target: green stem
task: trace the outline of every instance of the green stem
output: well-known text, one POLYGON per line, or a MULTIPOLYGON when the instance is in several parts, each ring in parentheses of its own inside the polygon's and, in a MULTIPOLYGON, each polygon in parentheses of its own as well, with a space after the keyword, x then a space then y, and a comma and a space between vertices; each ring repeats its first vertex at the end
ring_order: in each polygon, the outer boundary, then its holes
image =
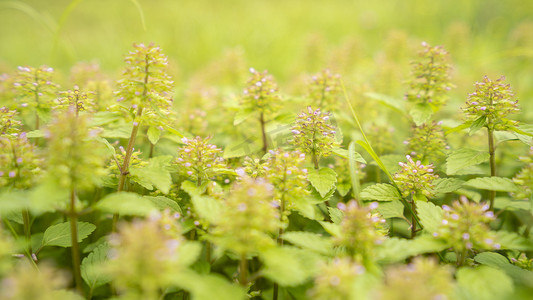
POLYGON ((263 146, 262 149, 263 153, 266 154, 268 149, 268 145, 266 133, 266 123, 264 118, 264 114, 262 111, 260 114, 260 118, 259 120, 261 125, 262 139, 263 146))
POLYGON ((248 282, 247 281, 248 262, 246 256, 246 254, 242 254, 241 256, 240 265, 239 284, 243 286, 247 286, 248 282))
POLYGON ((70 210, 69 214, 70 222, 71 240, 72 244, 71 251, 73 270, 76 288, 80 294, 83 294, 83 284, 81 276, 81 271, 80 266, 81 262, 80 255, 80 250, 78 242, 77 217, 75 206, 75 191, 72 187, 70 197, 70 210))
POLYGON ((23 221, 24 233, 26 238, 27 244, 28 242, 27 250, 30 255, 29 259, 34 260, 31 256, 32 252, 31 239, 31 221, 29 211, 25 208, 22 212, 23 221))
MULTIPOLYGON (((496 176, 496 172, 495 153, 495 147, 494 142, 493 129, 490 129, 490 125, 489 123, 488 132, 488 137, 489 151, 490 161, 489 159, 491 176, 496 176)), ((489 191, 490 210, 493 210, 496 192, 491 190, 492 191, 489 191)))
MULTIPOLYGON (((413 212, 412 216, 411 225, 411 239, 414 239, 416 236, 416 218, 415 220, 416 216, 413 212)), ((415 201, 412 196, 411 199, 411 203, 412 211, 415 212, 416 212, 416 206, 415 201)))

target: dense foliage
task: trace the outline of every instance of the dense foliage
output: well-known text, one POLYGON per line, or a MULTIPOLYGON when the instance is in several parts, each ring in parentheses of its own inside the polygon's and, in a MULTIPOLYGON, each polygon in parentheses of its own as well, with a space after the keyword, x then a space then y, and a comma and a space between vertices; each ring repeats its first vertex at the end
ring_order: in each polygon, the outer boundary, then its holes
MULTIPOLYGON (((387 84, 375 79, 373 87, 366 87, 341 66, 348 55, 331 55, 332 62, 315 67, 299 67, 300 75, 280 81, 266 70, 245 67, 245 58, 233 53, 194 75, 186 84, 175 81, 172 60, 156 43, 135 43, 124 58, 121 74, 113 77, 100 69, 98 64, 78 63, 65 75, 49 66, 20 66, 1 75, 0 88, 0 299, 419 299, 529 299, 533 289, 533 128, 528 122, 528 105, 516 95, 532 93, 515 91, 513 80, 481 74, 467 79, 473 88, 454 78, 455 65, 445 44, 412 43, 397 35, 402 49, 385 49, 391 70, 377 68, 391 78, 401 71, 405 80, 387 84), (396 51, 404 49, 412 63, 393 63, 396 51)), ((308 54, 320 55, 309 45, 308 54)))

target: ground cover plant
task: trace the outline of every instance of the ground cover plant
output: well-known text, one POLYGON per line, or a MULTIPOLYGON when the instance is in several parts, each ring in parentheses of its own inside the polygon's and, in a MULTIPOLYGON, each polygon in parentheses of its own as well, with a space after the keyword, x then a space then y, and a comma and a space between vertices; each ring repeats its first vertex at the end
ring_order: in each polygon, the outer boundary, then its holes
MULTIPOLYGON (((512 76, 491 69, 481 72, 467 60, 456 62, 445 40, 431 44, 395 30, 376 59, 383 64, 368 65, 348 44, 325 55, 317 49, 327 44, 313 36, 307 45, 303 63, 284 73, 280 81, 268 67, 251 66, 241 51, 230 51, 201 71, 176 71, 176 60, 157 42, 136 40, 123 54, 118 73, 106 72, 96 63, 74 62, 65 69, 52 67, 54 55, 47 64, 6 67, 0 85, 0 299, 466 299, 529 299, 533 289, 533 238, 530 233, 533 222, 533 123, 527 97, 532 91, 524 78, 517 79, 522 66, 504 67, 512 76), (469 73, 458 71, 470 65, 469 73)), ((6 7, 31 14, 32 7, 8 1, 6 7)), ((527 27, 516 27, 517 43, 527 43, 527 27)), ((62 25, 79 1, 72 1, 62 14, 62 25)), ((52 52, 61 48, 57 35, 52 52)), ((138 1, 132 1, 140 14, 144 13, 138 1)))

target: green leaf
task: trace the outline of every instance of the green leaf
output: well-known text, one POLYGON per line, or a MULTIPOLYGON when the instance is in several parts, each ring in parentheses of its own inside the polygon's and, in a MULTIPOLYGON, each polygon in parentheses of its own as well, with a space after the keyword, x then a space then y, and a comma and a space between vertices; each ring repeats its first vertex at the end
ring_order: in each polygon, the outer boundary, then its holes
POLYGON ((467 167, 477 165, 484 162, 488 161, 490 157, 488 152, 484 151, 479 151, 471 149, 466 148, 462 148, 454 151, 449 154, 446 160, 446 172, 448 175, 452 175, 456 174, 459 170, 465 169, 467 167))
MULTIPOLYGON (((349 150, 344 149, 340 148, 334 148, 331 152, 338 156, 347 159, 349 159, 350 154, 349 150)), ((356 161, 365 164, 367 163, 365 159, 357 152, 355 151, 355 147, 353 152, 354 160, 356 161)))
POLYGON ((401 115, 405 115, 404 100, 399 98, 395 98, 387 95, 371 92, 364 93, 364 97, 365 96, 376 100, 382 104, 391 108, 399 112, 403 114, 401 115))
POLYGON ((318 170, 312 169, 308 174, 308 180, 311 184, 319 193, 321 197, 325 197, 334 187, 335 189, 335 184, 337 180, 337 175, 334 170, 329 168, 325 167, 318 170))
POLYGON ((502 255, 498 253, 490 252, 484 252, 475 256, 474 259, 478 263, 504 271, 508 276, 512 278, 515 283, 532 287, 533 285, 533 272, 528 270, 523 269, 510 263, 507 258, 502 255))
POLYGON ((436 232, 442 222, 443 212, 441 208, 430 202, 416 202, 416 209, 421 222, 426 232, 431 233, 436 232))
POLYGON ((178 257, 178 261, 181 266, 187 267, 193 264, 199 257, 202 251, 202 244, 197 241, 186 241, 179 246, 177 250, 176 257, 178 257))
POLYGON ((325 230, 327 232, 333 236, 339 236, 340 234, 340 225, 337 224, 324 221, 318 221, 322 226, 325 230))
POLYGON ((147 136, 151 144, 155 145, 159 141, 161 134, 161 130, 154 126, 150 126, 147 131, 147 136))
POLYGON ((182 288, 190 292, 193 300, 211 300, 215 299, 220 300, 242 300, 247 299, 245 290, 241 287, 230 283, 224 277, 215 274, 201 275, 193 271, 185 269, 187 270, 179 270, 179 272, 171 273, 168 276, 166 280, 171 284, 182 288))
POLYGON ((331 219, 333 223, 338 224, 340 224, 344 215, 344 214, 342 211, 335 207, 328 207, 329 214, 331 219))
POLYGON ((166 155, 152 158, 145 167, 140 167, 138 168, 134 167, 130 168, 130 172, 133 180, 138 179, 138 183, 147 188, 152 190, 152 185, 159 189, 163 194, 168 194, 172 181, 170 173, 168 167, 172 159, 172 156, 166 155))
POLYGON ((444 241, 434 238, 430 235, 421 235, 413 240, 402 239, 394 237, 387 239, 376 249, 376 253, 378 260, 382 263, 392 263, 402 261, 407 258, 410 257, 425 253, 434 253, 439 252, 449 247, 444 241))
POLYGON ((112 277, 105 272, 100 268, 107 262, 107 258, 109 247, 109 245, 105 244, 101 244, 93 250, 88 256, 84 258, 81 264, 81 274, 83 279, 87 284, 89 286, 90 290, 94 290, 94 288, 101 286, 111 281, 112 277))
POLYGON ((260 257, 264 264, 263 274, 267 278, 277 283, 281 286, 295 286, 303 283, 316 274, 317 270, 318 257, 311 252, 291 247, 274 247, 260 253, 260 257))
POLYGON ((377 209, 381 216, 386 219, 393 218, 402 218, 404 217, 403 213, 404 209, 404 207, 401 201, 395 200, 393 201, 383 202, 379 203, 377 209))
POLYGON ((216 223, 222 209, 222 204, 215 199, 208 196, 193 195, 195 196, 191 196, 191 201, 193 205, 195 211, 200 218, 204 219, 210 223, 216 223))
POLYGON ((500 244, 501 249, 507 249, 524 251, 528 251, 533 250, 533 242, 513 232, 501 231, 497 231, 496 234, 495 242, 500 244))
POLYGON ((448 135, 452 133, 458 132, 470 127, 471 123, 469 122, 468 122, 457 126, 445 132, 445 135, 448 135))
POLYGON ((291 232, 287 232, 282 235, 282 238, 292 244, 301 248, 306 249, 325 255, 333 255, 333 244, 330 238, 326 238, 319 234, 308 232, 301 232, 293 231, 291 232))
POLYGON ((482 177, 478 178, 475 178, 468 181, 463 185, 479 189, 495 191, 510 192, 514 192, 518 191, 518 188, 512 180, 508 178, 498 177, 482 177))
POLYGON ((352 184, 346 182, 344 183, 338 183, 336 187, 337 191, 338 191, 340 196, 343 197, 344 197, 348 194, 351 189, 352 184))
POLYGON ((95 206, 96 209, 109 213, 114 213, 122 215, 135 216, 147 216, 157 209, 156 205, 153 204, 149 199, 145 198, 138 194, 130 192, 118 192, 106 196, 98 202, 95 206))
POLYGON ((145 196, 143 197, 151 201, 159 210, 164 211, 165 209, 169 209, 173 213, 182 213, 182 211, 180 207, 177 202, 173 200, 163 196, 158 196, 154 197, 150 196, 145 196))
POLYGON ((458 270, 456 274, 457 282, 464 299, 487 300, 511 299, 510 297, 513 292, 514 288, 512 280, 502 271, 486 266, 481 266, 474 269, 465 267, 458 270))
MULTIPOLYGON (((395 173, 401 170, 401 166, 397 163, 405 161, 406 157, 404 155, 392 154, 386 154, 388 155, 383 155, 380 157, 382 162, 387 169, 388 170, 392 173, 395 173)), ((374 162, 370 163, 373 164, 377 164, 374 162)))
POLYGON ((41 138, 45 136, 43 131, 41 130, 35 130, 27 132, 26 137, 29 138, 41 138))
POLYGON ((380 184, 374 184, 369 186, 362 190, 361 194, 361 198, 364 200, 389 201, 399 200, 401 196, 397 189, 393 186, 389 184, 382 183, 380 184))
POLYGON ((456 178, 439 178, 433 182, 434 186, 433 191, 435 193, 446 193, 453 192, 457 190, 462 187, 464 181, 456 178))
POLYGON ((484 115, 472 122, 471 126, 470 124, 470 129, 469 133, 470 137, 472 135, 480 129, 486 124, 486 116, 484 115))
POLYGON ((414 105, 411 110, 410 109, 409 113, 413 119, 414 123, 418 126, 422 125, 431 119, 432 114, 433 116, 433 111, 430 105, 426 103, 419 103, 415 105, 414 105))
POLYGON ((248 110, 242 109, 237 111, 234 118, 233 125, 236 126, 240 124, 245 121, 251 117, 255 115, 257 115, 257 111, 253 110, 248 110))
MULTIPOLYGON (((48 246, 71 247, 72 245, 70 227, 70 222, 65 222, 59 224, 53 225, 47 228, 45 232, 43 237, 42 246, 48 246)), ((96 228, 96 226, 90 223, 82 222, 77 222, 78 242, 80 242, 92 233, 96 228)))
POLYGON ((118 127, 114 128, 104 129, 104 130, 100 135, 101 137, 106 138, 117 139, 121 138, 125 139, 129 139, 131 135, 132 128, 133 124, 123 124, 118 127))

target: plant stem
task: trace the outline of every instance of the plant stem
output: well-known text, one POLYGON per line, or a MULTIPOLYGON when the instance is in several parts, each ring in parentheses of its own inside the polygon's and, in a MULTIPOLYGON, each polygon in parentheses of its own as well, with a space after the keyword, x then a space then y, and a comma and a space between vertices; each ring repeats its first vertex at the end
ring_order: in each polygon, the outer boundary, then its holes
POLYGON ((262 139, 263 146, 262 149, 263 153, 266 154, 268 149, 268 145, 266 133, 266 123, 264 119, 264 114, 262 111, 260 114, 260 118, 259 120, 261 125, 262 139))
POLYGON ((78 241, 77 218, 75 207, 75 192, 74 188, 71 188, 70 201, 70 210, 69 214, 70 222, 71 240, 72 244, 71 251, 73 270, 76 288, 80 294, 83 294, 83 288, 81 275, 80 262, 81 264, 80 255, 80 251, 78 241))
MULTIPOLYGON (((489 123, 488 132, 488 137, 489 151, 490 161, 489 159, 490 166, 491 176, 496 176, 495 152, 493 129, 490 128, 490 124, 489 123)), ((490 192, 489 190, 489 197, 490 205, 489 210, 493 210, 496 192, 496 191, 491 190, 490 192)))
POLYGON ((27 244, 28 242, 27 250, 30 256, 31 257, 28 258, 33 259, 31 256, 32 252, 31 239, 31 221, 29 211, 25 208, 22 212, 23 221, 24 233, 26 238, 27 244))
POLYGON ((246 253, 241 255, 240 266, 239 283, 243 286, 247 286, 248 282, 247 281, 248 262, 246 257, 246 253))
POLYGON ((412 217, 411 224, 411 239, 414 239, 416 236, 416 229, 417 225, 416 220, 416 206, 415 201, 411 196, 412 217))

